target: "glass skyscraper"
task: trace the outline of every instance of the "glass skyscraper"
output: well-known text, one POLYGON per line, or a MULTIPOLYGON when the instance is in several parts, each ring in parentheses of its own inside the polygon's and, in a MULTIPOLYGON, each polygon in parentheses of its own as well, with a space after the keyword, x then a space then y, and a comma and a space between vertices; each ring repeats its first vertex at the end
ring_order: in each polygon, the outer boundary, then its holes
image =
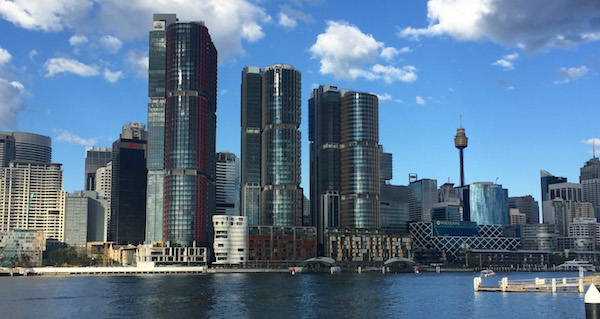
POLYGON ((94 191, 96 188, 96 171, 98 168, 106 166, 107 163, 111 161, 112 155, 112 150, 108 148, 102 147, 86 147, 85 168, 85 177, 84 190, 89 191, 94 191))
POLYGON ((341 172, 341 221, 342 227, 351 228, 380 228, 380 204, 379 200, 380 188, 380 176, 378 138, 378 99, 376 95, 349 91, 351 92, 342 92, 341 103, 341 134, 340 138, 341 172))
POLYGON ((302 226, 302 211, 303 191, 300 187, 301 175, 301 134, 298 129, 301 121, 301 74, 290 65, 280 64, 275 64, 264 69, 262 80, 262 127, 261 182, 262 190, 260 200, 261 209, 260 214, 260 220, 262 225, 287 226, 302 226))
POLYGON ((600 217, 600 160, 594 156, 593 158, 586 162, 586 163, 580 170, 580 182, 582 186, 583 196, 583 200, 591 203, 594 207, 595 213, 595 217, 598 218, 600 217))
POLYGON ((479 225, 499 224, 504 225, 509 225, 508 190, 501 187, 503 186, 489 182, 481 182, 477 183, 469 184, 469 214, 471 222, 475 222, 479 225))
POLYGON ((215 153, 217 86, 217 51, 212 41, 206 26, 200 22, 174 23, 167 27, 166 48, 166 89, 165 130, 165 158, 163 239, 185 245, 189 245, 193 242, 200 246, 210 247, 212 242, 212 216, 215 210, 215 153))
POLYGON ((215 213, 221 215, 240 216, 240 177, 239 158, 233 153, 226 151, 216 153, 216 209, 215 213))

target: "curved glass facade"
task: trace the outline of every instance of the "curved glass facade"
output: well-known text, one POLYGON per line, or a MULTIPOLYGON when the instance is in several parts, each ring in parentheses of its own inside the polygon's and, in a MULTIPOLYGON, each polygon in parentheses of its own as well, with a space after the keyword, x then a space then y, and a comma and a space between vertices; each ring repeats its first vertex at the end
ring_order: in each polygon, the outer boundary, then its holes
POLYGON ((301 121, 301 74, 291 66, 279 64, 265 68, 263 73, 262 92, 262 123, 261 186, 262 186, 260 219, 262 224, 268 225, 287 226, 302 225, 302 190, 299 185, 301 180, 301 135, 298 129, 301 121))
POLYGON ((509 224, 508 191, 507 189, 503 189, 501 185, 490 183, 474 183, 469 186, 470 221, 475 222, 479 225, 498 224, 505 225, 509 224))
POLYGON ((372 94, 353 92, 347 92, 342 96, 341 103, 341 210, 342 226, 350 228, 380 228, 380 207, 379 196, 380 190, 379 177, 378 120, 378 98, 372 94))
POLYGON ((215 160, 217 53, 206 27, 198 22, 171 24, 167 30, 167 55, 166 84, 167 92, 165 116, 165 168, 163 236, 165 240, 178 242, 187 245, 194 241, 204 244, 212 243, 211 218, 215 208, 215 160))

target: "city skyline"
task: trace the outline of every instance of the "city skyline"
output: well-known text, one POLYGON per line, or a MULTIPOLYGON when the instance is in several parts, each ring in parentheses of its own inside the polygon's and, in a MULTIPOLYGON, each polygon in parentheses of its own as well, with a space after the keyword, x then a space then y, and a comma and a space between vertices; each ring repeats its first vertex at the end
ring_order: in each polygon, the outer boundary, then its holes
MULTIPOLYGON (((239 119, 241 72, 244 66, 254 65, 262 67, 276 63, 291 64, 302 73, 302 187, 306 196, 309 192, 308 101, 311 91, 320 84, 378 94, 380 107, 380 142, 394 157, 393 184, 407 185, 409 173, 417 173, 419 177, 459 183, 458 157, 453 144, 460 113, 470 141, 465 155, 465 183, 497 181, 509 190, 509 196, 531 195, 540 202, 539 170, 543 169, 574 182, 578 180, 579 170, 592 156, 591 146, 581 142, 595 136, 593 116, 583 116, 593 111, 598 62, 593 53, 598 47, 598 30, 580 25, 560 28, 560 34, 542 26, 536 32, 521 23, 501 34, 497 31, 504 25, 490 17, 487 27, 469 34, 459 25, 452 26, 452 10, 441 11, 436 5, 440 1, 430 0, 429 14, 440 19, 428 27, 426 3, 397 5, 390 8, 371 4, 350 8, 323 2, 289 2, 282 6, 236 1, 230 28, 222 28, 223 22, 206 13, 218 2, 209 1, 191 10, 186 1, 178 5, 153 7, 147 10, 135 3, 127 13, 107 3, 90 8, 73 6, 74 12, 50 9, 46 12, 31 11, 31 20, 20 20, 0 9, 1 24, 13 36, 0 40, 0 116, 0 130, 18 130, 51 136, 53 140, 53 162, 63 163, 65 191, 83 190, 85 146, 108 147, 118 136, 122 123, 129 121, 147 122, 147 68, 135 69, 146 57, 152 12, 174 12, 182 20, 205 20, 219 52, 219 74, 217 112, 217 151, 228 149, 240 156, 239 119), (345 45, 362 46, 365 53, 345 51, 345 45), (127 21, 116 21, 125 16, 137 16, 127 21), (374 22, 367 18, 376 14, 381 17, 374 22), (110 10, 117 10, 114 18, 107 17, 110 10), (561 41, 559 37, 576 39, 571 42, 561 41), (347 43, 337 41, 343 37, 347 43)), ((550 8, 555 13, 563 10, 567 19, 587 10, 584 5, 550 8)), ((526 17, 536 14, 524 7, 509 8, 510 4, 501 4, 493 12, 511 9, 520 10, 526 17)), ((468 11, 473 18, 481 13, 468 11)), ((551 18, 540 16, 543 23, 551 18)))

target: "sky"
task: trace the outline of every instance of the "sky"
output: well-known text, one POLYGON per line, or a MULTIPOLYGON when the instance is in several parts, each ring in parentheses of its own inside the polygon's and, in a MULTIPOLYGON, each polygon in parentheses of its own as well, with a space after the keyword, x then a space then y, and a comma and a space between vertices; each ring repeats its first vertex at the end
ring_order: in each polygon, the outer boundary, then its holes
POLYGON ((380 142, 393 156, 393 185, 407 185, 409 173, 443 182, 459 183, 459 158, 453 143, 460 116, 470 144, 465 151, 465 178, 467 183, 484 181, 501 183, 512 196, 532 195, 540 199, 540 168, 578 183, 579 168, 592 157, 593 140, 600 147, 599 119, 600 77, 600 2, 588 0, 430 0, 426 1, 226 0, 44 0, 0 0, 0 130, 32 132, 52 137, 53 161, 64 165, 64 189, 70 192, 83 189, 85 146, 111 147, 126 121, 147 122, 147 85, 148 39, 153 13, 176 13, 180 21, 205 21, 218 52, 217 151, 228 150, 240 155, 240 95, 241 71, 246 65, 263 67, 277 63, 291 64, 302 73, 302 188, 309 194, 308 101, 312 88, 330 83, 341 88, 378 94, 379 98, 380 142))

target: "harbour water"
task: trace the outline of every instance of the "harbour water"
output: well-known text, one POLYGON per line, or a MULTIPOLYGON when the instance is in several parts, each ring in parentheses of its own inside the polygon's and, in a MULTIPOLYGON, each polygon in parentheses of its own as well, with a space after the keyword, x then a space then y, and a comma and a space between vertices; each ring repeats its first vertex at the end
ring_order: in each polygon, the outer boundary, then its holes
MULTIPOLYGON (((225 274, 108 276, 26 277, 0 277, 0 318, 471 318, 475 319, 490 318, 585 318, 583 295, 576 293, 473 293, 473 278, 477 273, 446 273, 396 274, 366 273, 358 274, 344 273, 335 275, 325 274, 225 274)), ((484 278, 484 284, 494 284, 504 276, 514 279, 561 277, 576 277, 576 273, 498 273, 496 277, 484 278)))

